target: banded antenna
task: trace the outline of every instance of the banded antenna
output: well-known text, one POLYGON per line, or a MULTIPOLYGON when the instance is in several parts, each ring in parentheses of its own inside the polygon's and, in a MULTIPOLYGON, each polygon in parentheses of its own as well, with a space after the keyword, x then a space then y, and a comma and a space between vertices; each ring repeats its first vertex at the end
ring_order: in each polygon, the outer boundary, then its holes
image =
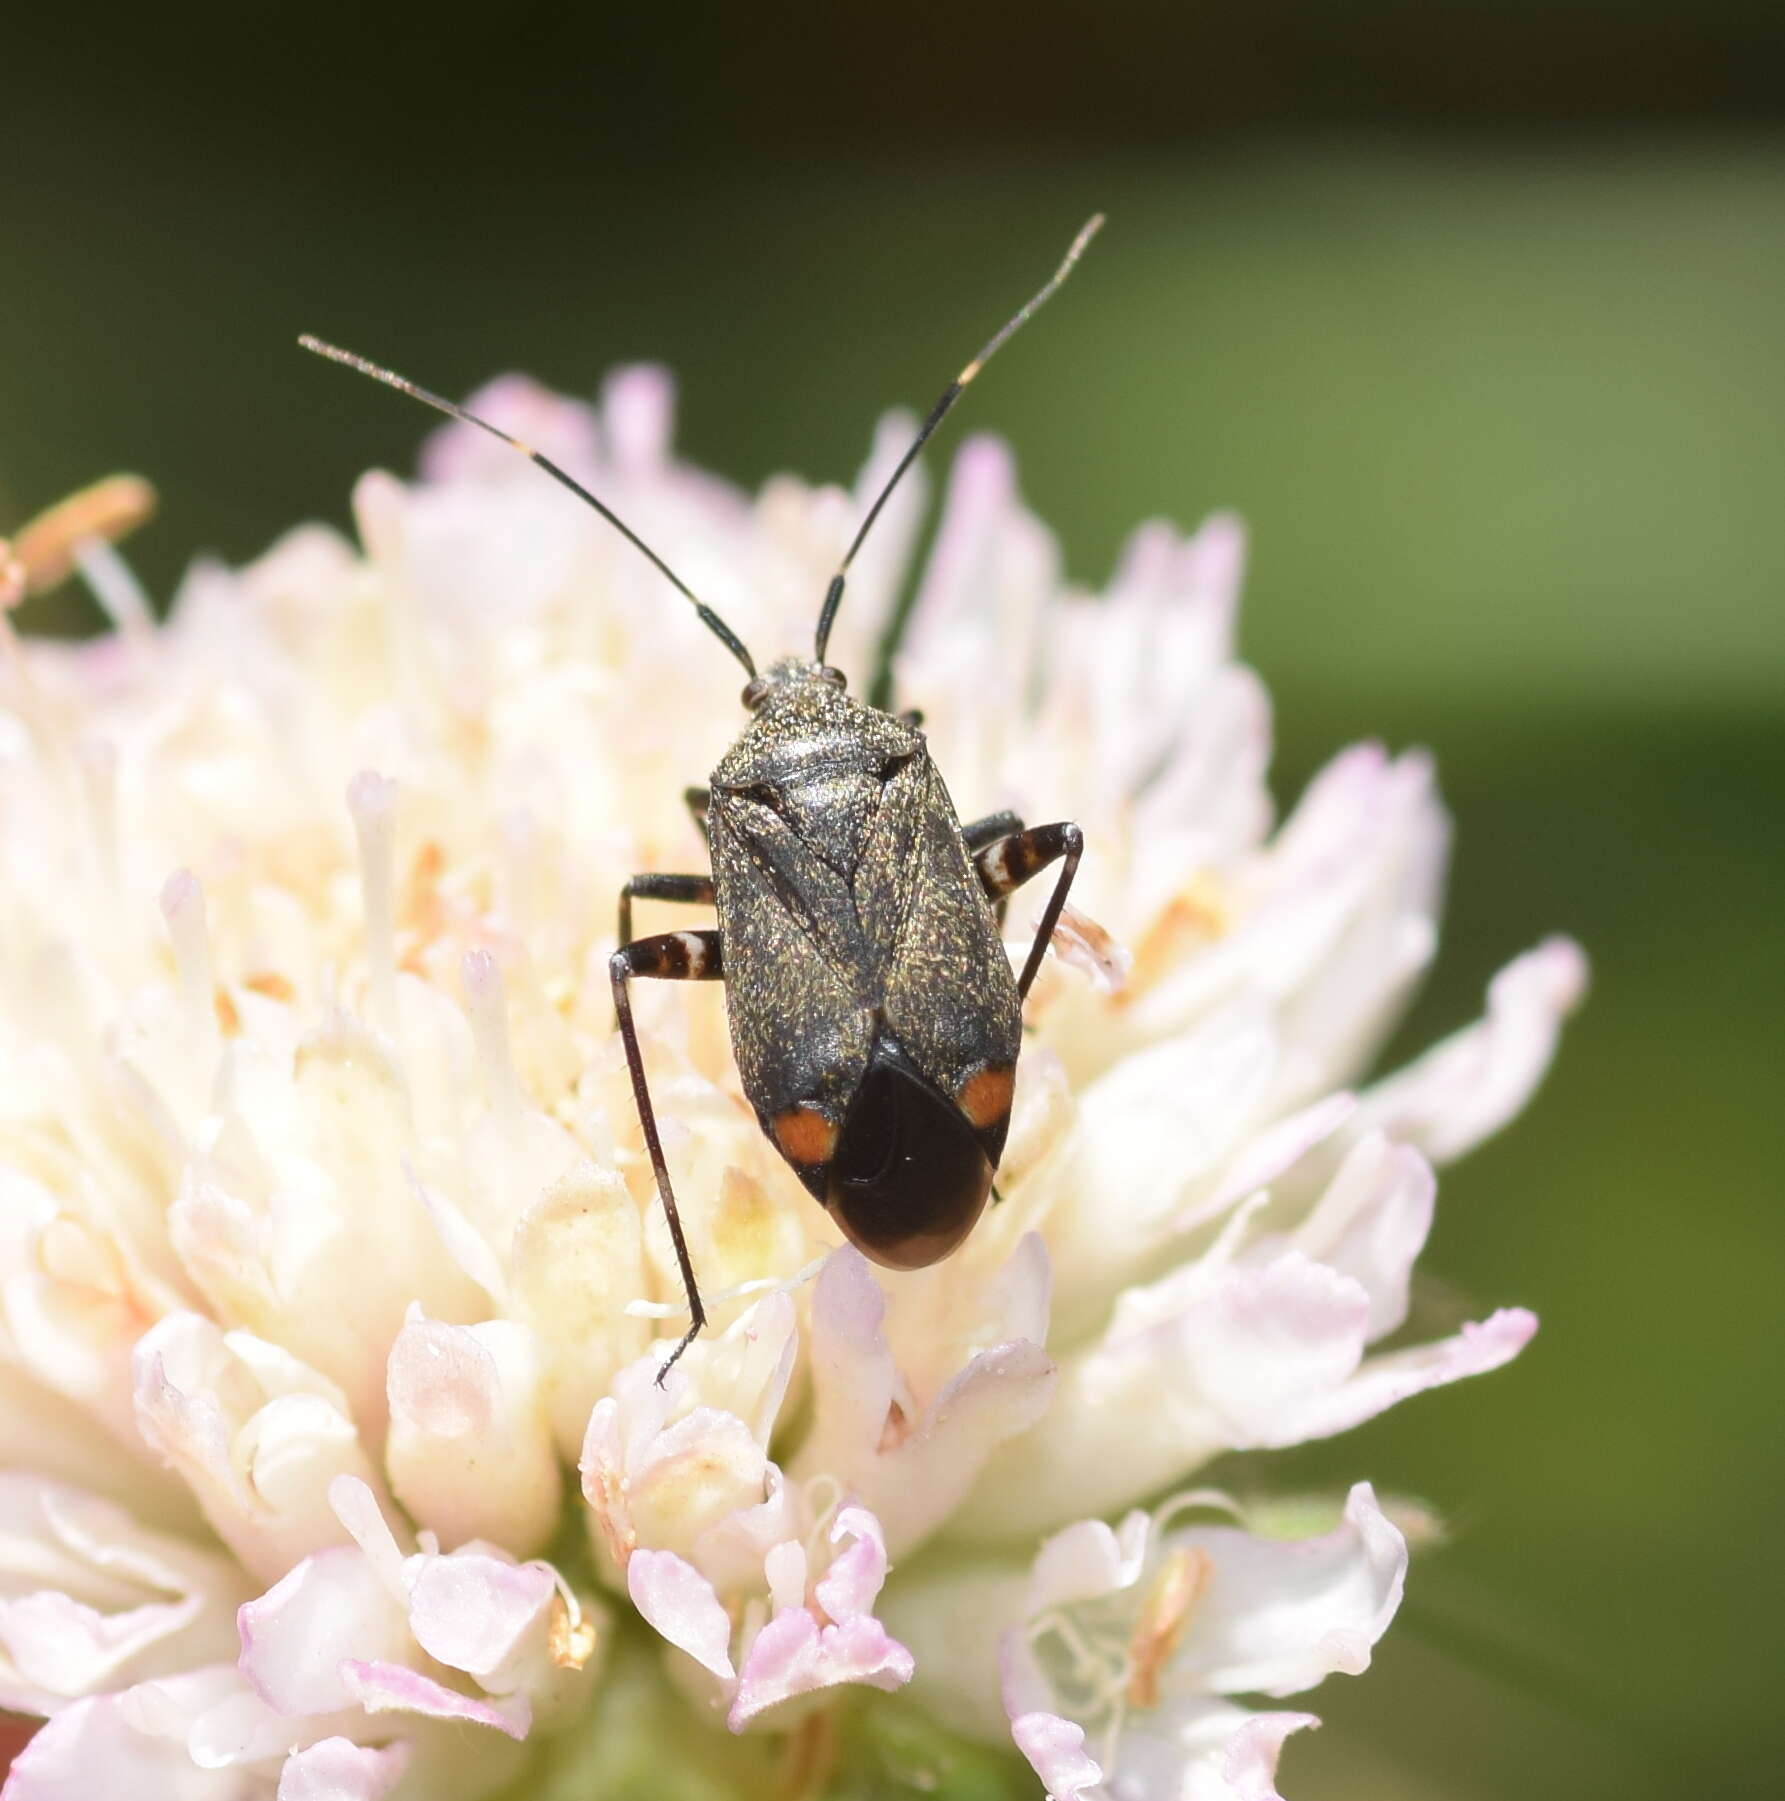
POLYGON ((669 565, 602 501, 551 460, 516 437, 454 403, 369 360, 305 333, 297 340, 303 348, 382 383, 454 419, 480 429, 526 457, 610 523, 663 574, 694 607, 697 615, 743 666, 751 680, 757 678, 756 666, 747 648, 717 613, 701 602, 669 565))
POLYGON ((943 391, 926 416, 916 436, 867 513, 829 585, 816 629, 815 662, 824 664, 829 635, 839 607, 850 565, 894 490, 955 403, 992 357, 1060 288, 1105 220, 1103 213, 1094 214, 1077 234, 1053 276, 1024 306, 1001 327, 943 391))

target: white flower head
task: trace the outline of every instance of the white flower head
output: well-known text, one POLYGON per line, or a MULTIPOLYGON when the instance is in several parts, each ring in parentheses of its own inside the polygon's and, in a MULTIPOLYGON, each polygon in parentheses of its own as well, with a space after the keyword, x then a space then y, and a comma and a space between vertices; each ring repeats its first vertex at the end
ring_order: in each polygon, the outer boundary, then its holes
MULTIPOLYGON (((47 1721, 13 1765, 4 1801, 147 1793, 183 1801, 472 1801, 580 1740, 619 1744, 641 1665, 703 1743, 804 1733, 844 1692, 903 1689, 947 1728, 1016 1746, 1057 1797, 1267 1797, 1282 1740, 1311 1716, 1239 1705, 1361 1669, 1399 1600, 1406 1547, 1362 1486, 1324 1537, 1284 1543, 1187 1484, 1210 1458, 1299 1444, 1517 1354, 1535 1321, 1506 1308, 1428 1344, 1398 1343, 1442 1164, 1507 1122, 1538 1082, 1585 976, 1571 943, 1544 944, 1496 978, 1483 1022, 1383 1081, 1369 1065, 1434 949, 1448 833, 1427 759, 1364 746, 1339 756, 1273 830, 1266 697, 1231 645, 1244 542, 1233 520, 1137 532, 1104 594, 1071 589, 997 442, 960 450, 893 673, 963 814, 1078 820, 1088 852, 1034 991, 996 1204, 954 1256, 908 1275, 874 1269, 807 1196, 743 1102, 717 987, 639 983, 633 998, 668 1161, 713 1324, 660 1383, 685 1305, 615 1029, 606 969, 625 877, 705 865, 681 796, 736 732, 735 673, 659 575, 606 526, 485 436, 456 425, 430 441, 418 482, 368 474, 355 491, 360 547, 305 527, 240 572, 200 564, 156 626, 88 500, 0 554, 0 606, 70 565, 106 584, 118 629, 81 647, 23 641, 0 619, 0 1705, 47 1721)), ((674 460, 668 377, 630 369, 590 408, 509 377, 475 402, 588 483, 759 651, 804 644, 831 569, 910 436, 888 420, 853 494, 779 479, 750 497, 674 460)), ((918 477, 899 489, 856 563, 830 652, 860 687, 922 524, 918 477)), ((1005 929, 1020 959, 1045 897, 1022 892, 1005 929)))

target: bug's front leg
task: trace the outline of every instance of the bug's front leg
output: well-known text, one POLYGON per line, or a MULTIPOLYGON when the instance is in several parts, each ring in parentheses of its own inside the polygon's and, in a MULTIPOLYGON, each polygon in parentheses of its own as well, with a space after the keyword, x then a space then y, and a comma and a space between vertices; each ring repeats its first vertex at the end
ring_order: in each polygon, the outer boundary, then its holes
POLYGON ((639 1118, 690 1309, 691 1325, 657 1374, 658 1384, 707 1322, 679 1218, 650 1098, 627 987, 631 979, 704 980, 723 978, 721 935, 716 929, 662 934, 620 946, 610 960, 610 974, 615 1006, 639 1118))
POLYGON ((995 904, 1057 860, 1063 859, 1060 875, 1042 917, 1017 985, 1020 997, 1026 997, 1062 911, 1083 851, 1083 831, 1073 822, 1061 822, 1019 830, 979 849, 974 859, 986 897, 995 904))

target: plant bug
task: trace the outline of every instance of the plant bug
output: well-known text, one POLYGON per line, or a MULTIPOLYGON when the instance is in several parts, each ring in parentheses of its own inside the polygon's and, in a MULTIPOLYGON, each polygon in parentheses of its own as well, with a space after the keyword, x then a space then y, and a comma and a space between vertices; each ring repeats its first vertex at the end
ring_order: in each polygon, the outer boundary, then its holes
POLYGON ((732 1043, 745 1093, 769 1139, 851 1242, 880 1265, 921 1269, 949 1255, 973 1229, 989 1196, 1008 1130, 1024 1000, 1065 903, 1082 851, 1082 832, 1070 821, 1031 827, 1007 811, 961 826, 913 712, 893 715, 851 698, 825 651, 852 562, 894 489, 957 400, 994 354, 1059 289, 1103 220, 1098 214, 1081 229, 1055 273, 943 390, 861 524, 828 587, 811 657, 785 656, 760 673, 744 644, 620 518, 562 469, 500 428, 360 357, 305 335, 299 342, 516 448, 611 523, 662 572, 745 669, 748 723, 705 785, 685 797, 710 846, 711 874, 637 874, 622 886, 610 980, 636 1105, 689 1304, 691 1325, 658 1374, 660 1379, 707 1322, 656 1125, 628 990, 633 979, 724 980, 732 1043), (1057 862, 1059 874, 1020 973, 1012 975, 994 912, 1014 889, 1057 862), (641 898, 715 906, 718 928, 631 937, 632 902, 641 898))

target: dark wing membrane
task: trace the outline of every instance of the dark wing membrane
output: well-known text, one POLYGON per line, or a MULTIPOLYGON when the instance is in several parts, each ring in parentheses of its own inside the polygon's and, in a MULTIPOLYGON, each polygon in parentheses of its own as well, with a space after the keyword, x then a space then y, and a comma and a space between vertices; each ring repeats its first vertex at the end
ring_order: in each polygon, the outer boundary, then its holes
POLYGON ((898 930, 883 990, 886 1021, 915 1065, 949 1097, 957 1096, 964 1081, 984 1067, 1014 1065, 1020 1045, 1021 1010, 1014 979, 990 906, 966 852, 952 805, 940 775, 926 757, 919 758, 926 782, 908 853, 908 891, 899 910, 898 930))
POLYGON ((800 1103, 841 1110, 865 1069, 873 1033, 873 1001, 853 979, 862 966, 862 949, 848 880, 810 851, 788 824, 761 804, 714 793, 709 817, 717 907, 726 963, 726 994, 734 1049, 746 1095, 765 1121, 800 1103))

